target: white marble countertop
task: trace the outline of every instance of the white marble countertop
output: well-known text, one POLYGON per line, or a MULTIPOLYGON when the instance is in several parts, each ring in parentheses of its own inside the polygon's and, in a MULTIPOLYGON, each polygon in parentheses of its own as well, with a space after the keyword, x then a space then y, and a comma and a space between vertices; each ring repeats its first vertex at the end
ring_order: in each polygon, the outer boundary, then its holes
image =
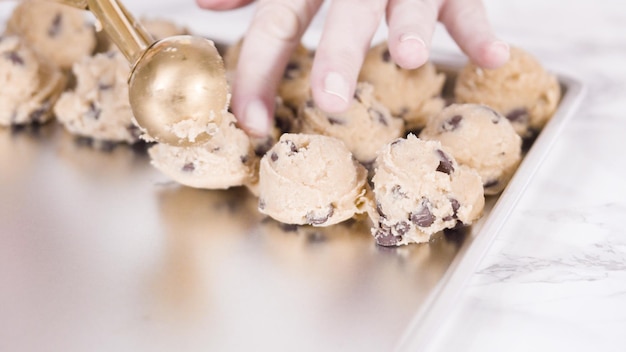
POLYGON ((435 351, 623 351, 626 344, 626 249, 626 232, 623 221, 626 210, 626 187, 623 180, 626 164, 623 152, 626 148, 625 130, 626 94, 626 15, 620 2, 607 0, 602 2, 521 0, 501 1, 492 0, 485 1, 497 32, 505 39, 532 52, 550 69, 571 74, 587 85, 587 93, 579 109, 565 127, 550 154, 522 197, 517 207, 477 270, 433 346, 435 351))
MULTIPOLYGON (((515 210, 462 293, 461 299, 433 341, 431 350, 444 352, 461 351, 623 351, 626 344, 626 257, 626 234, 622 217, 626 215, 626 185, 622 178, 626 168, 626 118, 626 37, 626 14, 621 1, 551 0, 485 0, 492 22, 502 38, 535 54, 547 68, 574 76, 587 86, 587 94, 581 106, 565 127, 554 147, 522 197, 515 210)), ((161 0, 151 2, 125 1, 132 12, 150 14, 150 6, 170 9, 172 17, 180 22, 196 16, 218 16, 197 11, 181 10, 175 0, 161 0)), ((459 51, 440 27, 434 39, 434 51, 459 51)), ((245 28, 241 27, 234 31, 225 31, 222 39, 231 40, 239 37, 245 28)), ((220 16, 246 16, 250 9, 220 16)), ((203 20, 198 29, 211 26, 211 20, 203 20)), ((315 42, 314 31, 305 40, 315 42)))

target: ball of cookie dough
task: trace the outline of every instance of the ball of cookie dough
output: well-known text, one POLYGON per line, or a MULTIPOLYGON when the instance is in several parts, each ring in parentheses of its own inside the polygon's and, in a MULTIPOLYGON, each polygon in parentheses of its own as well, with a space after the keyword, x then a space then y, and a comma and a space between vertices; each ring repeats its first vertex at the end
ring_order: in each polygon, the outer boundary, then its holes
POLYGON ((222 123, 211 139, 201 145, 195 146, 182 147, 159 143, 148 149, 152 165, 163 173, 179 183, 190 187, 208 189, 225 189, 256 182, 256 169, 258 162, 249 139, 243 130, 238 129, 235 125, 235 117, 227 112, 223 112, 222 123))
POLYGON ((86 18, 86 12, 66 5, 44 0, 29 0, 20 2, 13 12, 7 24, 6 33, 19 35, 40 55, 63 69, 69 69, 73 63, 90 54, 94 51, 96 44, 96 37, 94 27, 86 18))
POLYGON ((470 62, 460 71, 455 84, 454 92, 456 101, 460 103, 474 103, 488 105, 508 118, 516 130, 522 137, 526 137, 541 129, 554 113, 561 95, 560 86, 555 76, 546 71, 535 57, 519 48, 512 47, 510 51, 510 60, 500 68, 490 70, 481 68, 470 62))
POLYGON ((458 165, 453 156, 436 141, 424 141, 411 134, 405 139, 397 139, 383 148, 376 161, 376 168, 373 178, 376 209, 369 212, 375 226, 372 231, 377 243, 384 246, 391 246, 427 242, 433 234, 447 228, 453 228, 462 224, 467 226, 480 217, 484 206, 484 198, 482 180, 475 170, 463 165, 458 165))
POLYGON ((365 164, 372 164, 376 156, 377 150, 387 143, 401 136, 404 130, 404 125, 403 121, 390 115, 389 110, 377 101, 373 95, 373 88, 369 83, 358 83, 354 97, 349 109, 344 113, 328 115, 315 106, 311 99, 301 108, 302 132, 312 134, 321 134, 341 139, 356 159, 365 164))
POLYGON ((283 134, 276 145, 261 159, 259 181, 259 211, 283 223, 303 225, 327 226, 341 222, 365 211, 367 203, 367 171, 355 160, 342 141, 332 137, 302 134, 283 134))
POLYGON ((0 40, 0 124, 5 126, 47 122, 52 116, 52 107, 65 86, 66 78, 56 67, 45 62, 17 36, 2 36, 0 40))
POLYGON ((127 80, 130 70, 128 63, 123 55, 115 50, 104 54, 98 54, 84 58, 73 66, 73 72, 76 78, 76 86, 74 90, 63 93, 54 108, 58 121, 72 134, 88 137, 101 141, 126 142, 131 144, 139 140, 140 130, 133 122, 133 116, 129 101, 127 80))
POLYGON ((500 193, 504 188, 514 173, 521 159, 521 151, 522 141, 509 121, 496 111, 484 105, 472 104, 453 104, 431 119, 420 135, 420 139, 437 140, 451 153, 458 163, 474 168, 480 174, 485 190, 485 194, 492 195, 500 193))
POLYGON ((373 85, 376 98, 391 111, 392 115, 402 117, 405 121, 407 130, 414 130, 423 128, 429 118, 437 113, 444 107, 445 103, 441 95, 446 75, 437 72, 435 67, 430 61, 417 69, 409 70, 402 69, 392 61, 387 43, 383 42, 371 48, 366 55, 358 80, 368 82, 373 85))

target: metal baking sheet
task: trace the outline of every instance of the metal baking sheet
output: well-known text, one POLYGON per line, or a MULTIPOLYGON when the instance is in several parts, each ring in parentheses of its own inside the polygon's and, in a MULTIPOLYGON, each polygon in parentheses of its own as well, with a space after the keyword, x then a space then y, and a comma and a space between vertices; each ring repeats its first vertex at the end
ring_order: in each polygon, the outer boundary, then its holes
MULTIPOLYGON (((37 128, 0 128, 0 351, 173 351, 293 350, 302 351, 356 351, 421 350, 512 209, 568 117, 574 112, 583 91, 580 83, 566 76, 558 76, 565 93, 557 113, 535 141, 509 186, 500 197, 489 197, 484 218, 466 231, 441 233, 428 244, 391 248, 376 246, 365 224, 354 221, 328 228, 290 227, 262 217, 256 210, 256 200, 244 188, 225 191, 198 190, 177 185, 151 167, 144 149, 120 145, 97 145, 70 135, 54 122, 37 128)), ((444 57, 436 60, 452 81, 461 62, 444 57)))

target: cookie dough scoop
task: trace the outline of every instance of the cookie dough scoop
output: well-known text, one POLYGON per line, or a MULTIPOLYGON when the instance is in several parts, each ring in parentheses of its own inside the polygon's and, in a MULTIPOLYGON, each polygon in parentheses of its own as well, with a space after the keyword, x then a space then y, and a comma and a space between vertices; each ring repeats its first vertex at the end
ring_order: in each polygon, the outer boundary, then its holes
POLYGON ((223 61, 212 41, 201 37, 185 35, 169 37, 155 42, 141 25, 125 8, 118 0, 56 0, 57 2, 91 11, 102 25, 103 29, 128 60, 131 66, 131 71, 128 82, 130 104, 137 123, 144 131, 148 140, 179 146, 197 145, 207 141, 216 131, 221 122, 222 112, 228 109, 229 95, 223 61))

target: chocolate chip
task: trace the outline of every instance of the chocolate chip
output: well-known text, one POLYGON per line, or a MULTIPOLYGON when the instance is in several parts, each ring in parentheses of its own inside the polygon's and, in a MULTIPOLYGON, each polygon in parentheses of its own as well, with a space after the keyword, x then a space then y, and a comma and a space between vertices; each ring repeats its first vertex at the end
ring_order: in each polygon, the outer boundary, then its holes
POLYGON ((24 60, 17 52, 13 51, 8 51, 10 52, 5 52, 4 55, 5 59, 9 60, 13 64, 18 66, 22 66, 25 64, 24 60))
POLYGON ((460 204, 459 201, 453 198, 449 198, 450 203, 453 211, 453 215, 456 219, 457 216, 457 213, 460 208, 460 204))
POLYGON ((240 159, 243 164, 247 164, 249 160, 249 159, 248 155, 244 155, 240 156, 240 159))
POLYGON ((334 212, 334 205, 330 204, 326 213, 327 214, 325 214, 321 216, 317 215, 314 211, 309 211, 306 215, 306 220, 308 224, 313 225, 320 225, 325 223, 333 216, 334 212))
POLYGON ((410 213, 409 220, 417 226, 422 227, 428 227, 432 225, 435 221, 435 217, 432 213, 429 208, 430 202, 426 199, 422 199, 421 205, 420 209, 413 213, 410 213))
POLYGON ((371 117, 376 120, 381 124, 385 126, 388 126, 388 123, 383 113, 377 110, 372 108, 368 108, 368 112, 370 116, 371 117))
POLYGON ((42 119, 45 114, 47 111, 48 110, 47 107, 41 107, 33 111, 29 114, 29 120, 35 122, 43 122, 42 119))
POLYGON ((298 149, 294 142, 290 140, 285 140, 280 142, 286 144, 289 146, 290 152, 288 155, 290 156, 298 152, 298 149))
POLYGON ((85 117, 88 118, 95 119, 95 120, 99 119, 101 113, 101 109, 97 107, 95 103, 93 101, 89 103, 89 110, 85 113, 85 117))
POLYGON ((61 13, 57 13, 53 19, 53 20, 49 28, 47 33, 49 37, 55 37, 61 32, 62 24, 62 17, 61 13))
POLYGON ((83 146, 89 147, 93 146, 94 141, 93 138, 84 136, 76 136, 74 140, 74 143, 79 147, 85 147, 83 146))
POLYGON ((439 156, 440 160, 440 162, 436 170, 436 171, 448 174, 449 175, 455 171, 452 160, 448 157, 448 155, 441 150, 437 148, 437 152, 439 156))
POLYGON ((284 72, 283 77, 285 79, 291 80, 297 78, 299 75, 299 71, 301 68, 299 63, 294 61, 290 61, 287 65, 284 72))
POLYGON ((498 124, 503 117, 502 115, 490 107, 485 105, 481 105, 482 108, 492 113, 492 120, 491 118, 492 123, 497 124, 498 124))
POLYGON ((257 144, 255 147, 254 152, 257 157, 261 157, 267 153, 271 148, 273 145, 273 139, 269 136, 265 138, 265 140, 261 143, 257 144))
POLYGON ((272 152, 270 156, 270 159, 274 162, 276 162, 279 158, 277 153, 276 152, 272 152))
POLYGON ((185 163, 181 170, 184 172, 193 172, 195 170, 195 166, 193 162, 185 163))
POLYGON ((346 123, 346 121, 340 118, 333 116, 328 116, 327 118, 328 122, 332 125, 345 125, 346 123))
POLYGON ((362 89, 358 87, 355 89, 354 98, 355 100, 361 104, 363 104, 363 100, 361 98, 362 89))
POLYGON ((528 121, 529 117, 528 112, 526 108, 519 108, 513 110, 506 114, 506 117, 510 122, 515 123, 524 123, 528 121))
POLYGON ((463 119, 462 115, 454 115, 454 116, 446 120, 442 123, 442 129, 445 131, 453 131, 459 128, 460 124, 463 119))
POLYGON ((452 210, 452 215, 447 216, 442 219, 445 221, 450 221, 456 219, 458 219, 458 215, 457 213, 460 207, 460 203, 456 199, 452 198, 449 198, 452 210))
POLYGON ((483 187, 486 188, 491 188, 497 186, 499 184, 499 180, 495 179, 494 180, 490 180, 483 184, 483 187))
POLYGON ((141 134, 141 131, 139 127, 133 124, 129 124, 126 128, 130 135, 135 138, 139 138, 141 134))
POLYGON ((383 51, 382 56, 382 60, 385 62, 391 62, 391 57, 389 49, 387 49, 383 51))
POLYGON ((393 194, 394 199, 402 199, 407 198, 407 196, 406 194, 402 189, 400 185, 394 185, 391 190, 392 196, 393 194))
POLYGON ((264 199, 260 198, 258 202, 258 209, 262 210, 265 209, 266 205, 266 203, 264 199))
POLYGON ((392 233, 391 229, 379 223, 379 227, 375 233, 374 236, 377 244, 383 246, 394 246, 398 244, 403 238, 396 236, 392 233))

